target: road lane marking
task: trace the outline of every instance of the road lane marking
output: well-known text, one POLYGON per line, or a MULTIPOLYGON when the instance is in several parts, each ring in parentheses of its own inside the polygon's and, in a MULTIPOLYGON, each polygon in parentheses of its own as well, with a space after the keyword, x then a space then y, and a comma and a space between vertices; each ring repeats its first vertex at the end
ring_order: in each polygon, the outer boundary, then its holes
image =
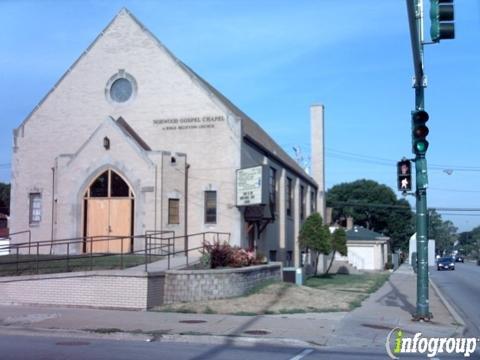
POLYGON ((299 360, 303 358, 308 355, 314 351, 314 349, 304 349, 302 352, 288 360, 299 360))

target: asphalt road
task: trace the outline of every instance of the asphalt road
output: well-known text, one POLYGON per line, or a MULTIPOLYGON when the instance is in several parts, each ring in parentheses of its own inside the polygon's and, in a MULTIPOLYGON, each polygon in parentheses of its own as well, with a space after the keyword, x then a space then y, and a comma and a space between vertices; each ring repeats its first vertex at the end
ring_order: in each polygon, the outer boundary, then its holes
MULTIPOLYGON (((347 347, 333 348, 307 348, 254 344, 239 345, 223 344, 208 344, 173 342, 147 342, 131 340, 79 339, 64 337, 55 337, 20 335, 1 335, 0 340, 0 359, 5 360, 134 360, 161 360, 165 359, 186 360, 290 360, 317 360, 324 359, 347 360, 373 360, 388 359, 384 348, 360 349, 355 349, 347 347)), ((443 355, 434 359, 464 359, 463 355, 443 355)), ((412 359, 427 358, 413 355, 402 354, 401 359, 412 359)))
POLYGON ((479 304, 480 298, 480 267, 472 263, 464 262, 466 263, 456 263, 455 271, 439 271, 435 268, 430 268, 430 277, 439 288, 443 294, 454 307, 466 323, 466 329, 465 336, 469 337, 480 337, 480 308, 479 304))

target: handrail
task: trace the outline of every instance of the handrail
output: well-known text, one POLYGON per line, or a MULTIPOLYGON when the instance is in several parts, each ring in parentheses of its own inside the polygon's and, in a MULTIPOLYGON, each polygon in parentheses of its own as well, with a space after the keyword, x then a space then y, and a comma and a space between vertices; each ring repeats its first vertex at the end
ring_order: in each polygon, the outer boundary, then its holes
MULTIPOLYGON (((16 235, 28 233, 28 243, 30 247, 31 241, 31 230, 24 230, 22 231, 15 232, 13 233, 9 233, 7 238, 6 236, 6 238, 11 240, 11 236, 14 235, 16 235)), ((30 252, 29 253, 30 255, 30 252)))
POLYGON ((60 261, 66 260, 65 269, 68 273, 70 269, 70 260, 75 259, 90 258, 90 270, 93 269, 93 258, 113 256, 120 256, 120 268, 124 269, 124 256, 127 254, 145 254, 145 271, 148 271, 148 263, 152 261, 152 256, 160 256, 160 258, 167 258, 168 268, 170 270, 170 258, 180 253, 185 253, 187 266, 189 262, 188 254, 192 251, 205 248, 206 236, 214 234, 218 242, 221 236, 228 235, 229 242, 232 234, 225 232, 216 232, 210 231, 176 236, 173 231, 151 231, 143 235, 121 236, 92 236, 61 239, 57 239, 54 245, 59 246, 66 246, 66 250, 65 254, 55 255, 41 254, 40 249, 51 246, 51 240, 38 241, 26 243, 11 244, 1 248, 8 251, 14 256, 15 260, 11 261, 0 261, 0 273, 2 265, 15 265, 16 273, 20 270, 19 265, 24 264, 35 263, 35 270, 39 274, 39 264, 47 262, 60 261), (120 253, 93 253, 94 244, 101 241, 106 242, 117 241, 120 240, 120 253), (87 246, 81 254, 72 254, 70 250, 72 245, 79 244, 85 244, 87 241, 87 246), (188 246, 190 238, 202 236, 201 246, 190 248, 188 246), (175 239, 186 239, 186 249, 178 250, 175 249, 175 239), (31 255, 31 248, 35 250, 32 258, 20 258, 20 250, 28 248, 28 255, 31 255), (133 242, 131 249, 128 253, 124 253, 124 241, 129 239, 133 242), (145 241, 143 249, 135 250, 135 244, 142 240, 145 241), (157 237, 166 234, 172 234, 175 236, 164 237, 157 237), (160 243, 152 242, 152 240, 160 240, 160 243))

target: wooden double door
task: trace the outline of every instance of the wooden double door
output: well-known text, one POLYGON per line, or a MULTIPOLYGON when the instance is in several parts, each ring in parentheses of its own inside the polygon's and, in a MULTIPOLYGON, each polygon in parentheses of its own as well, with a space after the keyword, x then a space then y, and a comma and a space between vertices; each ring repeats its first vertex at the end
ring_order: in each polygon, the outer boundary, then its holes
POLYGON ((108 170, 101 175, 94 181, 85 194, 85 232, 86 240, 84 248, 85 252, 102 253, 128 253, 132 251, 132 242, 133 216, 134 198, 129 186, 121 177, 112 170, 108 170))

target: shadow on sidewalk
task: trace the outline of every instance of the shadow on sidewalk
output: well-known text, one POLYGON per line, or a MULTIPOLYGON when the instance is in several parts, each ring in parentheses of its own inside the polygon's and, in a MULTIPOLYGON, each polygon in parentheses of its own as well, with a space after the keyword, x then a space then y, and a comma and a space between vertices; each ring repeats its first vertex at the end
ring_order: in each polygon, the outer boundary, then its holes
POLYGON ((416 309, 413 304, 408 301, 407 296, 403 294, 393 282, 388 278, 388 283, 391 287, 393 289, 386 294, 377 299, 375 302, 385 306, 391 307, 400 308, 410 314, 414 314, 416 309))

